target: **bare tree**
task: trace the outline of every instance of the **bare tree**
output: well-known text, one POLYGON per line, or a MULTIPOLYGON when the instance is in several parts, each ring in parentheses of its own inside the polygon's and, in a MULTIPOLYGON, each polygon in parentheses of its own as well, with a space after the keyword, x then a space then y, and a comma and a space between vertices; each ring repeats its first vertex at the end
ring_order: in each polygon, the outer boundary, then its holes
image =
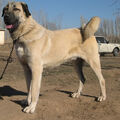
POLYGON ((83 16, 80 16, 80 21, 81 27, 84 27, 87 23, 88 19, 87 21, 83 16))
POLYGON ((120 16, 116 16, 115 24, 116 36, 119 37, 120 37, 120 16))
POLYGON ((56 20, 52 21, 51 22, 48 18, 48 16, 44 11, 40 10, 41 11, 32 11, 34 19, 43 26, 48 29, 53 30, 61 29, 61 25, 62 21, 61 23, 62 19, 62 16, 60 15, 61 16, 57 16, 56 20))
POLYGON ((112 0, 112 6, 115 7, 115 12, 112 14, 116 15, 120 15, 120 0, 112 0))

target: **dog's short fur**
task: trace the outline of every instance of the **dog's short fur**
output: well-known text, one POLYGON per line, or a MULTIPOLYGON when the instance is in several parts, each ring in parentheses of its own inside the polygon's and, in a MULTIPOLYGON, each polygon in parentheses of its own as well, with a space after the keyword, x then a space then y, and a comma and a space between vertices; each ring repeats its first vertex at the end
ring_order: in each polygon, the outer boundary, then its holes
POLYGON ((99 80, 101 89, 101 95, 102 96, 98 97, 98 101, 102 101, 106 99, 106 97, 105 82, 103 77, 101 71, 100 61, 98 51, 98 47, 94 34, 97 30, 99 26, 100 21, 99 17, 93 17, 84 28, 80 29, 75 28, 62 30, 52 31, 46 29, 37 23, 32 17, 30 13, 26 4, 22 2, 12 2, 7 4, 3 10, 3 12, 2 16, 4 17, 4 21, 6 25, 7 30, 8 29, 13 40, 17 40, 15 44, 16 50, 16 52, 21 63, 24 69, 27 83, 28 92, 28 96, 26 100, 28 106, 24 108, 23 112, 29 113, 33 113, 35 110, 39 95, 40 88, 43 68, 51 66, 55 66, 60 64, 66 61, 74 59, 77 72, 80 79, 80 83, 77 92, 72 94, 72 97, 79 97, 82 90, 85 79, 82 71, 83 61, 85 61, 89 64, 96 74, 99 80))

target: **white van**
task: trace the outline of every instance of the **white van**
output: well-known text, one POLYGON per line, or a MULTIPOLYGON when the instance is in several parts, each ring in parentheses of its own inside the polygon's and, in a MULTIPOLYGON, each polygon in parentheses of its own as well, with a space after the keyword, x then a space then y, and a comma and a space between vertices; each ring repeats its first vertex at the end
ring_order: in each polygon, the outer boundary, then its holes
POLYGON ((109 41, 108 41, 102 36, 96 36, 96 38, 98 45, 99 49, 99 53, 102 55, 111 53, 115 56, 118 56, 120 51, 120 44, 114 43, 109 43, 109 41))

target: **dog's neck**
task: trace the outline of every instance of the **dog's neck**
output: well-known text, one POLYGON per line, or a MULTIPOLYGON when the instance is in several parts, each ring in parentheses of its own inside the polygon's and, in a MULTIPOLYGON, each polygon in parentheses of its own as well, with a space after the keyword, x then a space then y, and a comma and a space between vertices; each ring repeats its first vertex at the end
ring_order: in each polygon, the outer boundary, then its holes
MULTIPOLYGON (((12 34, 11 32, 10 34, 13 40, 15 40, 21 37, 23 37, 27 34, 34 30, 35 28, 35 23, 39 24, 31 17, 33 16, 31 16, 27 19, 26 20, 24 23, 20 24, 16 31, 15 30, 12 34), (29 21, 30 21, 30 22, 29 23, 29 21)), ((39 25, 37 26, 41 27, 42 30, 43 28, 43 27, 39 25)))

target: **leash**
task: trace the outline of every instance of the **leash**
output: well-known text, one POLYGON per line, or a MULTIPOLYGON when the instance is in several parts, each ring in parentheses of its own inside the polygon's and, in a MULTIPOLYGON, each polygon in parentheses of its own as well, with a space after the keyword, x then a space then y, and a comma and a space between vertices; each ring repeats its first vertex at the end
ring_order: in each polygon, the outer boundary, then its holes
POLYGON ((13 57, 11 57, 13 52, 15 43, 16 43, 17 39, 16 39, 14 40, 13 41, 13 45, 8 58, 7 61, 7 62, 0 77, 0 81, 2 79, 8 66, 8 65, 10 62, 12 58, 13 57))
POLYGON ((8 64, 9 64, 12 57, 11 57, 13 52, 15 43, 20 40, 19 39, 19 38, 27 34, 28 32, 29 34, 29 31, 25 33, 18 37, 17 39, 13 40, 13 45, 8 58, 7 61, 7 62, 0 77, 0 81, 2 79, 8 66, 8 64))

